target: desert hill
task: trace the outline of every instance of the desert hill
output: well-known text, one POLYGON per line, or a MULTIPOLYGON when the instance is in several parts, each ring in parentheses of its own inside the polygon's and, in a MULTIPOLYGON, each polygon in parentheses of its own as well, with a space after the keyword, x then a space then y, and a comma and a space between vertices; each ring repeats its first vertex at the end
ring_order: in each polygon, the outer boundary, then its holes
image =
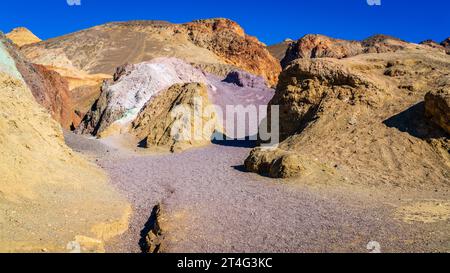
POLYGON ((25 45, 33 44, 41 41, 41 39, 39 38, 26 28, 22 27, 19 27, 14 29, 9 33, 5 36, 18 46, 21 47, 25 45))
POLYGON ((246 35, 241 27, 236 23, 227 19, 210 19, 196 21, 184 24, 173 24, 156 21, 135 21, 120 23, 110 23, 24 47, 23 51, 28 58, 36 63, 50 66, 75 68, 91 74, 113 74, 116 68, 127 63, 134 64, 150 60, 157 57, 177 57, 187 62, 207 66, 230 65, 263 77, 272 85, 276 83, 280 68, 277 61, 256 38, 246 35))
POLYGON ((18 56, 15 46, 9 43, 5 37, 1 35, 0 40, 0 124, 0 173, 0 252, 70 252, 79 245, 84 252, 95 251, 104 251, 103 245, 104 241, 126 230, 128 223, 129 205, 118 193, 107 184, 107 178, 101 170, 65 145, 62 131, 60 126, 43 107, 38 104, 24 79, 33 75, 23 75, 15 64, 21 61, 14 58, 18 56))
POLYGON ((374 184, 388 184, 404 187, 408 186, 428 188, 437 185, 447 185, 450 180, 450 160, 448 135, 443 129, 449 121, 445 112, 448 107, 448 94, 450 63, 450 56, 439 50, 407 43, 396 39, 375 37, 363 43, 331 40, 320 36, 312 36, 299 42, 289 49, 296 54, 288 54, 289 58, 297 58, 287 63, 281 75, 272 105, 280 105, 280 126, 282 142, 276 151, 255 149, 246 161, 247 169, 274 177, 307 177, 311 173, 331 173, 353 183, 374 184), (426 115, 424 99, 427 92, 434 92, 428 96, 426 115), (317 39, 323 40, 316 44, 317 39))

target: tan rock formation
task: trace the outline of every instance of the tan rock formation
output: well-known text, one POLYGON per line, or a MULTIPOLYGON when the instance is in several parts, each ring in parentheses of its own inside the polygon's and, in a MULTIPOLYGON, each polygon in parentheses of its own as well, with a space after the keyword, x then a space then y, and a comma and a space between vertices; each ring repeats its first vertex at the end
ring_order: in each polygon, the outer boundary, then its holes
POLYGON ((185 84, 176 84, 149 100, 133 123, 131 132, 137 136, 147 148, 160 148, 167 149, 173 152, 180 151, 190 148, 210 144, 212 136, 216 128, 216 117, 214 109, 211 105, 209 100, 207 86, 201 83, 187 83, 185 84))
POLYGON ((124 232, 127 228, 130 209, 125 200, 107 183, 105 174, 84 158, 70 150, 65 144, 60 126, 52 119, 45 109, 36 102, 22 75, 16 67, 16 61, 10 53, 14 48, 1 36, 0 44, 0 155, 0 225, 0 252, 69 252, 68 245, 83 249, 83 242, 72 243, 82 236, 92 238, 98 241, 103 241, 124 232))
POLYGON ((291 61, 300 58, 321 58, 325 57, 336 58, 343 58, 353 56, 362 53, 363 49, 361 43, 354 41, 349 41, 345 40, 335 39, 322 35, 314 35, 310 34, 312 35, 307 35, 300 39, 289 47, 285 57, 282 61, 282 65, 285 66, 291 61))
MULTIPOLYGON (((352 57, 340 59, 296 59, 281 74, 275 97, 271 100, 271 105, 280 105, 280 132, 282 141, 277 150, 254 150, 246 162, 248 170, 276 177, 286 177, 286 165, 290 166, 294 156, 289 157, 289 164, 275 164, 282 154, 296 155, 298 163, 292 170, 300 170, 306 158, 334 169, 337 175, 352 183, 377 185, 382 184, 389 184, 401 187, 432 188, 436 185, 449 185, 450 177, 450 168, 449 139, 425 118, 423 98, 429 90, 438 90, 449 83, 450 60, 448 56, 432 49, 408 45, 403 49, 392 52, 373 54, 362 54, 352 57)), ((432 109, 442 115, 443 108, 438 107, 433 104, 432 109)), ((287 171, 302 176, 302 171, 287 171)), ((320 176, 322 172, 319 167, 314 173, 320 176)))
POLYGON ((395 51, 407 48, 414 48, 413 45, 396 38, 385 35, 375 35, 362 41, 351 41, 331 38, 323 35, 308 34, 290 45, 284 57, 281 62, 282 66, 286 67, 290 62, 299 58, 333 58, 340 59, 354 56, 366 53, 378 53, 395 52, 395 51))
POLYGON ((25 45, 27 45, 37 43, 41 41, 41 39, 39 38, 26 28, 22 27, 20 27, 12 30, 10 33, 6 34, 6 37, 9 39, 18 46, 21 47, 25 45))

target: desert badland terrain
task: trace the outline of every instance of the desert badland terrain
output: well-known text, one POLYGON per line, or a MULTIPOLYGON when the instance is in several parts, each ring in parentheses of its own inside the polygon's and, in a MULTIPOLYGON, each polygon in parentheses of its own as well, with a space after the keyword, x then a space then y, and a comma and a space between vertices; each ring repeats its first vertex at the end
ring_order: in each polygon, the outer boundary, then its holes
POLYGON ((361 41, 350 41, 314 34, 268 46, 246 33, 237 23, 227 19, 209 19, 180 24, 158 21, 114 22, 42 41, 29 30, 20 28, 0 37, 0 215, 0 252, 361 252, 368 252, 367 245, 374 241, 386 252, 450 252, 450 47, 448 39, 441 43, 429 40, 416 44, 385 35, 376 35, 361 41), (260 110, 257 117, 238 118, 226 112, 229 106, 245 117, 251 109, 260 110), (280 142, 268 147, 264 128, 276 134, 280 142), (184 109, 189 110, 187 115, 175 114, 184 109))

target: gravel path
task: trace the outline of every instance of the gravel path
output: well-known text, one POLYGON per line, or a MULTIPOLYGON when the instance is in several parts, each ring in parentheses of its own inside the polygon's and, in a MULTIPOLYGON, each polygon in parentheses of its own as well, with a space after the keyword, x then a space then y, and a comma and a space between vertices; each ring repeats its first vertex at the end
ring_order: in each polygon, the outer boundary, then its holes
POLYGON ((380 243, 383 251, 449 251, 448 221, 434 224, 409 224, 393 219, 392 212, 395 206, 392 200, 399 200, 400 195, 372 192, 345 187, 315 187, 261 177, 255 174, 243 172, 241 165, 250 150, 245 147, 215 145, 171 155, 141 155, 123 152, 106 146, 97 140, 66 134, 67 143, 76 150, 96 157, 97 163, 109 173, 112 184, 126 196, 135 208, 129 231, 109 244, 108 252, 140 252, 140 232, 149 218, 154 205, 161 203, 164 211, 166 238, 164 251, 170 252, 368 252, 367 245, 372 240, 380 243))

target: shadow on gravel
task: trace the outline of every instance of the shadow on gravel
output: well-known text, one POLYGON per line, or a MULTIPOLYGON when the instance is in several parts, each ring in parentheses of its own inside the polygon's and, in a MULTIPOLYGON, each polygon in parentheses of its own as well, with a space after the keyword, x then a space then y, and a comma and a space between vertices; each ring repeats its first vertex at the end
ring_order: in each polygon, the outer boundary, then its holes
POLYGON ((232 168, 240 172, 249 173, 246 168, 245 165, 238 165, 236 166, 232 166, 232 168))
POLYGON ((255 148, 257 145, 257 141, 255 140, 250 140, 250 137, 245 138, 247 139, 243 139, 225 140, 218 140, 214 139, 213 138, 212 143, 216 145, 231 147, 246 148, 255 148))
POLYGON ((141 238, 139 242, 140 250, 141 248, 142 253, 158 253, 161 247, 161 243, 158 239, 161 235, 161 230, 158 219, 160 212, 160 205, 156 205, 153 209, 149 219, 144 226, 140 233, 141 238))
POLYGON ((387 126, 391 128, 397 128, 399 131, 408 133, 412 136, 422 139, 439 138, 445 136, 445 133, 434 125, 433 123, 426 118, 424 114, 425 110, 425 102, 421 102, 394 116, 382 122, 387 126))

